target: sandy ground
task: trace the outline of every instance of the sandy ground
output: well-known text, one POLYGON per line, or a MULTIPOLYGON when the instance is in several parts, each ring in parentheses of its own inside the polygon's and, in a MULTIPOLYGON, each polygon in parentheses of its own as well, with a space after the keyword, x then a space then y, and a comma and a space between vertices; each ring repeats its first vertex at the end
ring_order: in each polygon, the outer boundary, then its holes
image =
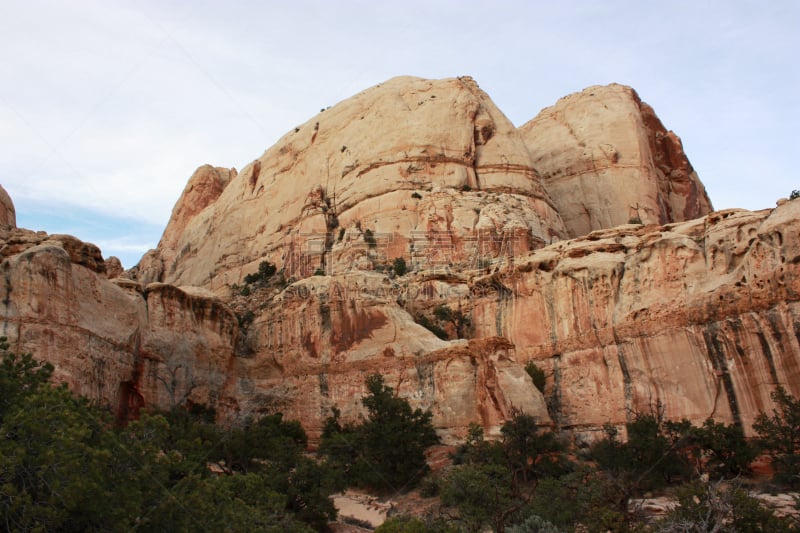
POLYGON ((382 501, 376 497, 362 492, 352 490, 348 490, 343 493, 337 494, 332 497, 335 506, 338 512, 340 522, 344 519, 354 519, 360 522, 369 524, 373 527, 378 527, 386 520, 388 511, 390 510, 393 504, 392 500, 382 501))

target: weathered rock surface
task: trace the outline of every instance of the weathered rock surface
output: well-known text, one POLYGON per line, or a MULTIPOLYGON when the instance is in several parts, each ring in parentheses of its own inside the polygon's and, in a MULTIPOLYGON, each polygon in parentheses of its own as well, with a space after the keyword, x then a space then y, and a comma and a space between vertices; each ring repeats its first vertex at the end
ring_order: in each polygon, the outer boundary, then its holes
POLYGON ((228 396, 237 403, 231 406, 230 413, 246 413, 279 409, 288 416, 302 420, 312 436, 317 435, 332 406, 340 407, 344 420, 354 420, 364 412, 359 400, 366 392, 364 382, 367 376, 376 372, 384 375, 387 382, 416 406, 433 411, 434 423, 443 436, 463 436, 470 422, 481 422, 488 430, 496 430, 515 407, 535 415, 545 424, 550 422, 542 395, 535 389, 523 368, 515 360, 514 347, 506 339, 489 337, 481 340, 445 342, 414 321, 412 315, 396 301, 407 289, 379 274, 361 272, 337 276, 314 276, 297 282, 275 297, 247 328, 243 350, 231 371, 228 396))
POLYGON ((662 402, 668 417, 741 422, 748 431, 756 413, 770 407, 769 393, 777 382, 800 396, 800 201, 784 201, 775 210, 710 212, 710 202, 676 139, 628 87, 593 88, 563 100, 517 131, 470 78, 429 81, 398 77, 328 109, 289 133, 241 172, 208 166, 198 169, 179 200, 159 245, 126 275, 94 246, 70 237, 0 227, 0 253, 4 277, 3 332, 17 349, 56 363, 56 378, 128 416, 143 404, 167 407, 186 401, 211 404, 224 422, 275 410, 302 421, 313 439, 334 405, 348 422, 363 414, 364 378, 376 372, 415 406, 432 410, 438 431, 450 442, 464 435, 470 422, 479 422, 492 434, 516 408, 577 434, 591 434, 607 423, 622 425, 631 412, 662 402), (547 371, 545 395, 536 389, 523 367, 530 360, 547 371), (271 280, 243 283, 267 259, 281 270, 271 280), (389 267, 395 257, 405 258, 410 273, 395 276, 389 267), (442 340, 418 323, 432 319, 451 340, 442 340), (647 224, 624 224, 634 214, 647 224))
POLYGON ((5 226, 16 227, 16 215, 15 208, 11 199, 6 190, 0 185, 0 225, 5 226))
POLYGON ((139 283, 125 279, 106 280, 104 263, 98 249, 73 237, 15 229, 0 231, 1 270, 5 280, 2 289, 2 332, 15 352, 28 352, 55 365, 54 381, 67 383, 78 393, 113 406, 123 418, 145 405, 171 406, 185 400, 216 404, 226 378, 237 333, 236 319, 230 309, 215 298, 192 296, 174 287, 154 284, 143 289, 139 283))
POLYGON ((421 263, 451 262, 475 255, 475 248, 498 248, 511 239, 530 250, 567 235, 517 130, 470 77, 432 81, 402 76, 373 87, 328 109, 292 131, 227 182, 226 170, 203 167, 195 174, 178 203, 158 249, 147 255, 136 272, 142 282, 159 281, 182 285, 204 285, 221 294, 226 284, 238 283, 265 258, 281 266, 287 276, 304 277, 319 269, 329 272, 360 268, 405 255, 421 263), (385 255, 376 258, 369 252, 377 241, 385 255), (197 192, 200 183, 210 183, 209 192, 197 192))
POLYGON ((599 229, 614 227, 635 219, 645 223, 663 224, 695 219, 711 212, 711 202, 684 152, 679 137, 664 127, 651 107, 642 101, 632 88, 616 84, 605 86, 595 86, 560 99, 554 106, 543 109, 534 119, 520 127, 536 168, 555 203, 571 237, 578 237, 599 229))
POLYGON ((700 424, 705 418, 741 422, 748 430, 758 412, 771 409, 769 394, 777 383, 785 384, 794 395, 800 394, 800 265, 800 202, 794 201, 772 210, 754 212, 729 210, 684 223, 649 227, 630 226, 593 232, 586 237, 555 244, 531 254, 527 261, 519 257, 515 267, 490 279, 506 293, 491 292, 475 301, 471 313, 477 336, 503 336, 515 344, 518 360, 534 359, 549 373, 548 394, 558 407, 551 414, 564 427, 595 430, 607 422, 622 423, 631 409, 645 411, 661 401, 669 418, 687 418, 700 424))

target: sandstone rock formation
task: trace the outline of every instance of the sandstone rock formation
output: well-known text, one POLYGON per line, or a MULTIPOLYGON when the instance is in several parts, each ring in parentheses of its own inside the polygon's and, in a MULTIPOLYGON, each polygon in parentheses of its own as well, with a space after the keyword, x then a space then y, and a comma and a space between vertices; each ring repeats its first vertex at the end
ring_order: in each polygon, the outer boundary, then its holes
POLYGON ((139 280, 206 286, 223 295, 226 285, 238 283, 265 259, 282 266, 287 276, 302 278, 316 271, 339 272, 385 262, 403 254, 421 264, 447 264, 485 253, 489 256, 513 241, 527 251, 567 236, 564 226, 540 180, 520 134, 470 77, 432 81, 402 76, 381 84, 327 109, 289 133, 229 181, 225 170, 201 168, 193 177, 176 206, 158 249, 148 254, 138 269, 139 280), (200 183, 215 182, 208 192, 196 193, 200 183), (375 256, 371 249, 377 241, 384 256, 375 256))
POLYGON ((226 378, 237 333, 236 318, 227 307, 214 298, 194 296, 174 287, 152 284, 144 288, 136 282, 124 279, 108 280, 105 275, 105 265, 97 248, 70 236, 52 236, 21 229, 0 229, 1 269, 5 280, 2 289, 2 335, 7 337, 14 352, 32 352, 38 359, 52 362, 56 367, 54 381, 68 383, 75 391, 90 398, 113 406, 122 418, 146 404, 167 407, 186 400, 208 403, 219 397, 226 378))
POLYGON ((632 220, 662 224, 695 219, 710 212, 713 208, 704 188, 684 153, 680 139, 672 132, 666 130, 650 106, 640 100, 636 92, 629 87, 614 84, 607 86, 595 86, 560 99, 554 106, 543 109, 534 119, 519 128, 533 158, 533 163, 555 203, 571 237, 579 237, 594 230, 618 226, 632 220))
POLYGON ((206 165, 194 173, 175 208, 159 245, 127 274, 95 247, 74 238, 0 227, 0 253, 4 277, 3 331, 15 348, 56 363, 57 377, 87 396, 111 403, 124 418, 143 405, 171 406, 187 401, 213 405, 225 423, 276 410, 301 421, 314 439, 334 405, 348 422, 363 414, 364 378, 377 371, 414 406, 432 410, 437 429, 447 440, 463 437, 470 422, 480 422, 490 434, 517 408, 579 436, 599 431, 605 423, 622 425, 632 412, 662 402, 668 416, 741 422, 748 431, 757 412, 770 407, 769 393, 776 382, 800 396, 800 201, 785 201, 774 210, 710 212, 710 201, 674 137, 628 87, 593 88, 563 100, 517 131, 470 78, 431 81, 397 77, 326 110, 294 130, 240 172, 206 165), (523 367, 531 360, 547 371, 546 393, 538 392, 523 367), (272 278, 244 282, 267 259, 280 269, 272 278), (404 258, 410 272, 397 276, 391 269, 394 258, 404 258), (440 338, 420 323, 438 324, 440 338), (636 213, 644 224, 624 224, 636 213))
POLYGON ((6 190, 0 185, 0 225, 5 226, 16 227, 16 215, 15 208, 11 199, 6 190))
POLYGON ((481 297, 474 303, 472 314, 477 336, 503 336, 515 344, 518 360, 535 359, 551 376, 548 395, 554 400, 552 415, 563 427, 582 429, 599 428, 604 422, 622 423, 631 410, 645 411, 661 401, 669 418, 687 418, 699 424, 707 418, 739 422, 749 429, 757 413, 771 409, 769 394, 777 383, 785 384, 796 395, 800 394, 800 223, 800 202, 789 202, 776 209, 757 212, 729 210, 684 223, 644 227, 626 227, 594 232, 583 238, 559 243, 534 253, 492 281, 503 286, 509 295, 481 297))

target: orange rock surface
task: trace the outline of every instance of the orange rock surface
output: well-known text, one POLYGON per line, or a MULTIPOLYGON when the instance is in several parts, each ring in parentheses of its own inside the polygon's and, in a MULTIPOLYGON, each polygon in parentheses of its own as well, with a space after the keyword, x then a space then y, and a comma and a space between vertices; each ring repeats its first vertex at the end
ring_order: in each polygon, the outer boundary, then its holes
POLYGON ((632 413, 662 402, 668 417, 742 422, 747 431, 757 413, 770 407, 769 393, 777 382, 800 395, 800 280, 800 201, 784 201, 774 210, 711 212, 711 205, 678 140, 632 90, 623 86, 595 87, 563 99, 517 130, 470 78, 431 80, 403 77, 378 85, 326 110, 290 132, 240 172, 210 165, 198 168, 176 204, 159 246, 126 274, 94 246, 71 237, 0 226, 3 331, 16 351, 28 351, 57 365, 55 379, 129 417, 146 405, 168 407, 188 402, 211 404, 225 423, 276 410, 301 421, 314 438, 334 405, 348 421, 363 415, 364 378, 377 371, 412 405, 433 411, 433 421, 447 443, 463 437, 471 421, 481 423, 491 435, 516 408, 535 415, 540 422, 590 437, 606 423, 623 424, 632 413), (544 394, 536 388, 524 368, 533 360, 547 375, 544 394), (268 259, 280 270, 270 280, 244 283, 268 259), (404 259, 408 273, 395 274, 393 260, 404 259), (439 336, 419 324, 426 321, 439 327, 439 336), (634 213, 643 224, 626 224, 634 213))

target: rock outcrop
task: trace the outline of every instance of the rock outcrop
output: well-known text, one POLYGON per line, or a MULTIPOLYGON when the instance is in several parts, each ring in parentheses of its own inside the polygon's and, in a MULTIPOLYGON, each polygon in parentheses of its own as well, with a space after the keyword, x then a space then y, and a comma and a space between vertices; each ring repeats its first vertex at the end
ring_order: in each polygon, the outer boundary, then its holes
POLYGON ((6 190, 0 185, 0 226, 5 226, 16 227, 16 215, 15 208, 11 199, 6 190))
POLYGON ((668 418, 686 418, 701 424, 707 417, 738 423, 749 429, 757 413, 771 409, 769 394, 777 383, 785 384, 792 393, 800 396, 800 223, 800 202, 789 202, 775 209, 756 212, 726 210, 697 220, 663 226, 631 226, 594 232, 583 238, 558 243, 518 260, 515 267, 490 278, 495 286, 502 286, 507 294, 501 298, 495 290, 472 305, 472 321, 478 325, 476 336, 501 336, 513 342, 518 360, 534 360, 547 371, 553 418, 562 426, 582 430, 598 429, 606 422, 621 424, 632 411, 646 412, 660 401, 668 418))
POLYGON ((651 107, 642 101, 631 87, 614 84, 607 86, 594 86, 561 99, 553 106, 544 109, 533 119, 520 128, 536 167, 572 238, 578 237, 599 229, 609 228, 633 221, 662 224, 696 219, 711 212, 712 206, 704 188, 684 153, 679 137, 664 127, 651 107))
POLYGON ((108 280, 105 275, 105 264, 96 247, 70 236, 49 235, 21 229, 0 229, 0 266, 4 279, 2 289, 2 335, 7 337, 13 351, 30 353, 55 365, 54 381, 66 383, 80 394, 112 406, 123 419, 132 416, 144 405, 167 407, 188 401, 216 405, 227 377, 238 331, 236 318, 227 306, 213 297, 194 295, 171 286, 152 284, 144 288, 139 283, 125 279, 108 280))
POLYGON ((195 172, 177 204, 159 245, 127 274, 95 247, 72 237, 0 228, 4 276, 3 331, 16 349, 56 363, 57 375, 81 393, 114 405, 123 418, 145 405, 173 406, 183 402, 208 403, 225 423, 276 410, 301 421, 314 439, 334 405, 348 422, 363 414, 364 378, 377 371, 414 406, 432 410, 434 424, 446 439, 462 438, 471 422, 480 422, 491 435, 516 408, 534 415, 539 422, 586 436, 661 402, 668 417, 739 422, 748 431, 757 412, 770 408, 769 393, 778 382, 800 396, 800 201, 784 201, 774 210, 710 212, 711 205, 678 140, 629 87, 592 88, 561 100, 518 131, 470 78, 431 81, 398 77, 329 108, 292 131, 240 172, 206 165, 195 172), (547 385, 542 395, 524 369, 531 360, 546 371, 547 385), (253 277, 265 260, 279 269, 272 277, 253 277))
POLYGON ((159 248, 147 254, 137 272, 139 280, 204 286, 224 295, 225 286, 239 282, 266 258, 282 267, 287 277, 301 278, 320 270, 330 273, 370 267, 403 255, 419 265, 444 265, 483 255, 490 257, 512 241, 527 251, 567 236, 564 226, 540 180, 521 135, 470 77, 432 81, 402 76, 380 84, 334 106, 294 129, 226 184, 225 170, 215 169, 213 193, 197 194, 197 183, 208 183, 210 168, 202 167, 193 177, 176 206, 159 248), (370 251, 377 246, 385 255, 376 257, 370 251))

